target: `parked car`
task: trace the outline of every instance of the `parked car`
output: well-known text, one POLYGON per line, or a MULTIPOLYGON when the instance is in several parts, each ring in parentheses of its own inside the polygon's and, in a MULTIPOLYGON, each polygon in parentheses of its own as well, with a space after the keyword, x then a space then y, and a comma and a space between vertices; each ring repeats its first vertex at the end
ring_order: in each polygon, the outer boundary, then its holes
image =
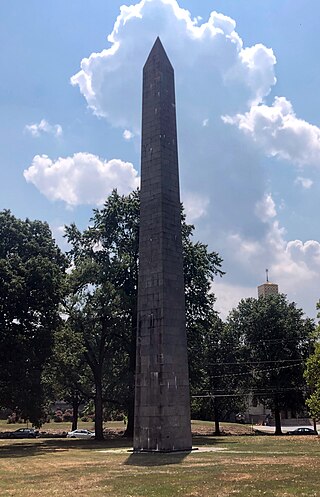
POLYGON ((236 422, 239 423, 244 424, 245 422, 245 414, 241 413, 237 413, 235 416, 236 422))
POLYGON ((317 435, 317 432, 313 429, 306 427, 301 427, 296 429, 292 431, 290 431, 287 433, 290 435, 317 435))
POLYGON ((75 438, 88 439, 92 439, 95 437, 95 433, 89 430, 83 429, 76 429, 78 430, 74 430, 67 433, 67 438, 75 438))
POLYGON ((27 438, 35 438, 39 436, 39 431, 31 428, 21 428, 11 432, 8 432, 7 437, 10 438, 20 439, 27 438))

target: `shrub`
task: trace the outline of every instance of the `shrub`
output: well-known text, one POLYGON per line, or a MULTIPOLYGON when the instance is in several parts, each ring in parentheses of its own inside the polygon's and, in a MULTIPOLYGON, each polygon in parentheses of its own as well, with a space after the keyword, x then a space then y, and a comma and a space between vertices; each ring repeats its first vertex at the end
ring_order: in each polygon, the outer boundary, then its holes
POLYGON ((62 422, 63 420, 63 414, 61 410, 56 410, 53 417, 54 422, 62 422))

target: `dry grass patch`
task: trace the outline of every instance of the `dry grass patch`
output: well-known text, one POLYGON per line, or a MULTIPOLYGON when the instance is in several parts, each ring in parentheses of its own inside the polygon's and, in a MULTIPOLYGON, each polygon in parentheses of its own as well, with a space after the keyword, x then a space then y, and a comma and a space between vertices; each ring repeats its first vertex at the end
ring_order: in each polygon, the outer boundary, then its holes
POLYGON ((80 497, 110 496, 115 497, 248 497, 264 496, 269 497, 319 497, 320 479, 319 473, 320 461, 320 445, 318 439, 311 437, 298 440, 287 437, 238 437, 204 437, 195 439, 195 445, 199 445, 200 440, 204 440, 206 451, 193 451, 189 454, 133 454, 126 451, 126 443, 123 439, 100 442, 64 439, 60 440, 41 439, 24 441, 0 440, 0 497, 39 497, 69 495, 80 497))

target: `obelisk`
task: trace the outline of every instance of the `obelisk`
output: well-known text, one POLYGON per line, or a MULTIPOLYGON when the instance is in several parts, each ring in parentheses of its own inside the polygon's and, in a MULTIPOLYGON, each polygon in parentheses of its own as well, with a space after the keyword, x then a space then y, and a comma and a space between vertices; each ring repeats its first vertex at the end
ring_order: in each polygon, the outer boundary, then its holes
POLYGON ((192 449, 189 384, 187 350, 181 225, 175 99, 174 70, 158 37, 143 68, 142 144, 141 151, 141 197, 140 220, 137 345, 136 356, 134 451, 148 451, 167 452, 192 449))

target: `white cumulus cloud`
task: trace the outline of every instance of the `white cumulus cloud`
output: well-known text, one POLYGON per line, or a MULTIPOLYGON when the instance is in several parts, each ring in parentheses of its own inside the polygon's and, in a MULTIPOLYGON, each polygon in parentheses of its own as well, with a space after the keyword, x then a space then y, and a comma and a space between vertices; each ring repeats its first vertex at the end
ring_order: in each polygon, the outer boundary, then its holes
MULTIPOLYGON (((199 192, 210 201, 210 209, 219 215, 212 217, 212 222, 217 222, 224 229, 243 224, 252 214, 255 205, 261 198, 266 190, 261 174, 256 151, 243 146, 239 141, 237 130, 225 125, 221 119, 221 115, 233 115, 247 110, 252 102, 258 102, 266 96, 276 82, 275 71, 276 58, 271 48, 266 47, 260 43, 247 47, 236 29, 236 22, 231 18, 214 10, 207 19, 195 21, 195 16, 180 7, 176 0, 143 0, 133 5, 121 7, 120 13, 108 38, 109 46, 100 52, 91 53, 81 61, 81 68, 71 79, 71 83, 79 88, 89 107, 97 115, 103 117, 114 126, 120 128, 122 133, 129 130, 136 135, 140 134, 141 118, 141 90, 142 68, 158 34, 175 69, 180 174, 183 191, 199 192), (233 207, 233 201, 238 196, 237 208, 233 207)), ((255 224, 260 222, 257 218, 248 229, 259 232, 255 224)), ((211 231, 217 233, 215 225, 211 231)), ((205 219, 203 214, 198 219, 205 219)))
POLYGON ((305 189, 310 189, 313 184, 313 182, 310 178, 306 178, 304 177, 298 176, 295 181, 295 184, 300 185, 305 189))
POLYGON ((37 137, 44 133, 53 135, 53 136, 57 137, 61 136, 63 132, 62 127, 60 124, 55 124, 53 125, 44 119, 42 119, 39 123, 35 123, 31 124, 25 126, 25 131, 31 134, 32 136, 37 137))
POLYGON ((187 221, 191 223, 207 214, 208 209, 210 201, 209 198, 203 196, 199 194, 189 192, 185 192, 183 196, 183 202, 184 208, 186 215, 187 221))
MULTIPOLYGON (((220 13, 212 12, 207 21, 195 20, 187 10, 181 8, 176 0, 143 0, 131 6, 122 6, 113 30, 107 38, 111 46, 98 53, 93 53, 82 60, 80 71, 71 78, 71 84, 77 85, 94 113, 107 118, 113 125, 138 130, 140 125, 140 92, 141 70, 151 47, 158 34, 165 46, 169 48, 172 61, 176 69, 178 86, 183 85, 185 93, 192 95, 197 105, 196 117, 201 112, 202 116, 208 107, 220 105, 221 96, 232 98, 229 88, 236 87, 244 102, 251 101, 258 101, 269 93, 276 80, 274 74, 275 57, 272 50, 261 44, 244 48, 242 40, 236 30, 236 24, 234 20, 220 13), (212 102, 208 101, 208 91, 202 91, 211 87, 212 102)), ((193 113, 194 109, 191 101, 186 110, 193 113)))
MULTIPOLYGON (((123 6, 108 38, 109 45, 100 52, 86 54, 77 73, 71 77, 71 83, 78 87, 90 109, 97 115, 105 118, 123 134, 127 130, 136 135, 140 133, 141 111, 141 88, 142 68, 155 39, 159 35, 175 70, 180 173, 182 191, 190 192, 183 198, 189 220, 196 219, 203 239, 224 258, 224 267, 228 280, 226 284, 219 282, 225 302, 232 286, 234 297, 252 295, 256 286, 263 281, 265 268, 269 268, 271 277, 279 284, 280 289, 299 304, 307 303, 306 310, 314 309, 318 284, 315 274, 319 270, 316 256, 306 241, 293 245, 277 215, 269 174, 264 156, 285 159, 299 166, 318 165, 320 156, 319 128, 296 116, 292 104, 284 97, 277 97, 272 105, 266 105, 266 98, 276 83, 275 68, 277 61, 272 49, 257 42, 247 47, 239 34, 234 19, 213 11, 207 19, 200 19, 181 8, 176 0, 142 0, 130 6, 123 6)), ((291 209, 289 200, 281 189, 285 181, 277 183, 277 198, 282 198, 287 210, 291 209)), ((304 188, 309 183, 299 182, 304 188)))
POLYGON ((39 190, 43 194, 50 200, 61 200, 70 206, 74 206, 82 204, 99 205, 103 204, 108 194, 116 187, 121 194, 126 194, 136 188, 139 184, 139 180, 137 172, 131 163, 125 162, 118 159, 113 159, 109 161, 104 160, 92 154, 86 153, 76 153, 71 157, 59 158, 55 161, 44 155, 39 155, 35 156, 29 168, 24 171, 24 176, 27 181, 35 185, 39 190))
POLYGON ((263 104, 259 105, 253 105, 247 113, 230 116, 223 116, 224 122, 235 125, 244 133, 252 138, 265 153, 270 156, 274 156, 288 160, 293 163, 302 166, 310 165, 320 167, 320 128, 296 117, 291 103, 284 97, 276 97, 271 107, 263 104))
POLYGON ((213 290, 217 295, 217 308, 225 315, 225 293, 230 290, 230 300, 235 307, 235 299, 240 297, 237 280, 247 281, 247 286, 241 285, 242 298, 252 296, 253 289, 263 282, 264 269, 269 268, 270 281, 279 284, 279 292, 287 294, 290 301, 295 301, 299 307, 302 307, 309 316, 315 316, 316 303, 319 299, 318 283, 320 268, 320 243, 315 240, 308 240, 304 242, 300 240, 286 241, 285 236, 285 231, 276 220, 270 221, 268 230, 263 238, 259 240, 254 239, 235 233, 229 237, 228 250, 236 255, 232 263, 236 262, 238 274, 231 274, 225 286, 219 282, 214 283, 213 290))
POLYGON ((129 130, 125 129, 127 130, 124 130, 123 134, 123 138, 126 140, 130 140, 134 137, 134 133, 133 133, 129 130))
POLYGON ((269 221, 276 216, 276 209, 275 204, 271 195, 272 194, 265 194, 262 200, 256 203, 255 210, 256 215, 260 218, 262 222, 267 222, 269 221))

